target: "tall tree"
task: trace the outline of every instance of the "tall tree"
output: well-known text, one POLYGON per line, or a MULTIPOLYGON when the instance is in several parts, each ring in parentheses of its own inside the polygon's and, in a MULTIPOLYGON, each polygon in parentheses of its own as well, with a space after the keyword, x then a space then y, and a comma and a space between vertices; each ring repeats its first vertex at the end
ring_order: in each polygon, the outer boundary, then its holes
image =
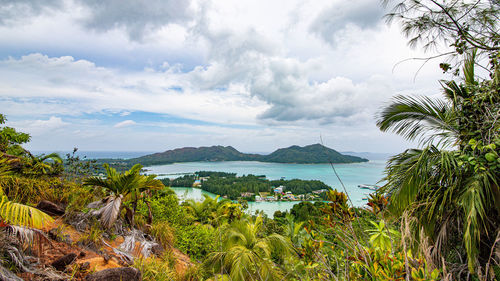
MULTIPOLYGON (((413 97, 399 96, 379 114, 377 124, 382 131, 393 131, 410 140, 419 139, 424 147, 417 149, 410 149, 391 158, 387 163, 385 192, 390 195, 390 209, 398 215, 405 213, 409 215, 415 223, 414 233, 418 236, 430 238, 434 246, 433 251, 437 254, 445 253, 446 238, 457 225, 463 226, 458 231, 462 237, 470 271, 486 263, 494 242, 491 238, 496 236, 500 229, 500 192, 499 187, 500 165, 500 85, 498 77, 479 83, 475 78, 474 71, 476 52, 472 50, 466 58, 463 69, 463 81, 459 84, 454 81, 443 82, 444 100, 433 99, 426 97, 413 97)), ((496 76, 499 70, 497 65, 496 76)))
MULTIPOLYGON (((30 135, 22 132, 17 132, 13 127, 3 126, 0 130, 0 152, 14 155, 19 156, 25 153, 25 150, 20 145, 30 141, 30 135)), ((0 125, 5 123, 7 121, 6 117, 2 114, 0 114, 0 125)))
MULTIPOLYGON (((118 173, 115 169, 110 167, 108 164, 104 164, 104 168, 106 169, 107 177, 104 179, 100 177, 91 177, 84 181, 84 185, 91 186, 98 186, 104 188, 108 194, 105 205, 94 213, 97 215, 101 216, 101 222, 105 227, 110 228, 115 222, 119 216, 123 201, 127 199, 131 200, 136 205, 141 193, 150 189, 160 189, 164 186, 161 181, 156 179, 153 175, 147 176, 139 174, 143 166, 139 164, 134 165, 130 170, 123 173, 118 173)), ((132 214, 131 223, 133 227, 134 221, 135 207, 133 210, 127 210, 132 214)))
POLYGON ((382 0, 383 4, 393 6, 392 11, 385 16, 388 22, 396 21, 401 24, 403 34, 409 38, 409 45, 415 47, 422 45, 424 50, 438 53, 437 57, 447 56, 447 61, 440 65, 444 71, 453 70, 458 75, 459 66, 463 59, 465 54, 474 49, 478 49, 478 54, 482 60, 476 62, 493 74, 495 66, 498 62, 498 53, 500 49, 500 2, 496 0, 477 0, 473 1, 463 0, 382 0))

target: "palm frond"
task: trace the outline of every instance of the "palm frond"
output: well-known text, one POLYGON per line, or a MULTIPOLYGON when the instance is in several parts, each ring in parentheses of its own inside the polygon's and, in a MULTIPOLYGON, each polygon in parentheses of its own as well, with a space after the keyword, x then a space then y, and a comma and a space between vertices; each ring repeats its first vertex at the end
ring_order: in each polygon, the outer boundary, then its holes
POLYGON ((117 219, 120 212, 120 209, 123 197, 122 195, 117 195, 119 196, 110 196, 107 201, 105 205, 100 209, 96 212, 101 216, 101 222, 103 226, 107 228, 111 228, 117 219))
POLYGON ((464 227, 464 242, 467 253, 469 268, 475 268, 476 258, 479 251, 480 234, 483 229, 487 234, 487 228, 485 222, 487 218, 486 210, 487 206, 492 206, 494 202, 491 186, 492 175, 486 172, 482 172, 475 175, 465 183, 465 191, 460 198, 460 202, 465 214, 464 227))
POLYGON ((455 138, 458 132, 452 108, 449 104, 442 100, 438 99, 433 99, 424 96, 418 97, 410 97, 399 95, 394 98, 392 103, 387 106, 378 115, 377 125, 381 131, 392 131, 400 135, 409 140, 414 140, 418 138, 424 143, 429 143, 433 141, 435 136, 427 134, 430 132, 437 132, 441 138, 447 139, 451 139, 455 138))
POLYGON ((2 194, 0 202, 0 218, 7 223, 10 224, 40 229, 53 222, 52 217, 37 209, 26 205, 13 202, 9 200, 6 196, 2 194))
POLYGON ((474 68, 475 70, 476 59, 477 49, 474 49, 466 55, 466 58, 464 62, 463 72, 464 76, 464 80, 467 86, 471 86, 476 84, 475 73, 474 68))
POLYGON ((40 156, 39 160, 43 162, 48 159, 50 159, 54 161, 56 163, 62 163, 63 161, 59 154, 57 153, 51 153, 47 155, 40 156))

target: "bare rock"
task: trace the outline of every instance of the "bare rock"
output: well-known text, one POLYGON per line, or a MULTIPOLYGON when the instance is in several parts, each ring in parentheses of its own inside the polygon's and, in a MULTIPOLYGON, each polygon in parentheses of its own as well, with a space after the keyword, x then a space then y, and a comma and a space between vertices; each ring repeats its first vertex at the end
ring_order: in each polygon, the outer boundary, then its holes
POLYGON ((49 229, 48 235, 50 239, 60 242, 64 242, 68 244, 72 244, 72 241, 70 235, 61 233, 59 232, 58 228, 54 228, 50 230, 49 229))
POLYGON ((165 250, 164 249, 160 244, 154 244, 151 248, 151 252, 156 256, 161 256, 165 250))
POLYGON ((70 253, 54 261, 51 265, 55 268, 60 271, 64 271, 65 270, 67 265, 69 265, 75 261, 77 256, 75 253, 70 253))
POLYGON ((44 200, 43 200, 41 201, 40 201, 36 207, 36 208, 45 212, 51 215, 55 215, 59 216, 64 214, 65 213, 65 209, 52 202, 44 200))
POLYGON ((105 263, 106 264, 108 263, 111 258, 111 256, 107 253, 103 253, 102 256, 105 263))
POLYGON ((85 262, 80 265, 80 270, 85 271, 89 270, 90 268, 90 264, 89 262, 85 262))
POLYGON ((100 281, 104 280, 109 281, 142 281, 142 273, 138 269, 130 267, 122 267, 118 268, 114 268, 106 269, 86 276, 86 281, 100 281))

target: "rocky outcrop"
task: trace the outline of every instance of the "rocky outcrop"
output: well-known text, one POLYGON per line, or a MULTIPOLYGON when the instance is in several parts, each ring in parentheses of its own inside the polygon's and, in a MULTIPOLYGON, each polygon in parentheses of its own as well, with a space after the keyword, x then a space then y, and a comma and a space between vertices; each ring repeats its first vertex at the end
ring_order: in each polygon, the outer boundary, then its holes
POLYGON ((103 270, 86 276, 86 281, 99 281, 103 280, 110 281, 142 281, 142 273, 137 269, 129 267, 120 267, 118 268, 112 268, 103 270))
POLYGON ((45 212, 51 215, 55 215, 57 216, 64 215, 65 211, 65 209, 52 202, 44 200, 43 200, 41 201, 40 201, 36 207, 36 208, 45 212))
POLYGON ((77 255, 74 253, 70 253, 54 261, 51 265, 55 268, 60 271, 64 271, 66 268, 66 266, 72 264, 76 259, 77 255))

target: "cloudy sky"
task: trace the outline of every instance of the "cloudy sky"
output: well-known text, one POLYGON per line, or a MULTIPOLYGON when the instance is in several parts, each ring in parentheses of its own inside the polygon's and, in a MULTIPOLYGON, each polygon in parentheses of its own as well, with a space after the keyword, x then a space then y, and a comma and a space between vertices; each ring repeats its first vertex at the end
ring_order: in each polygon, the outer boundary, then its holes
POLYGON ((264 0, 186 0, 108 0, 0 0, 0 112, 7 115, 8 124, 32 135, 28 148, 35 150, 67 150, 77 147, 81 150, 146 151, 159 151, 186 146, 231 145, 244 152, 265 152, 294 144, 305 145, 319 142, 321 137, 326 145, 341 151, 397 152, 412 145, 396 135, 379 132, 375 126, 374 114, 396 94, 418 94, 435 95, 439 89, 438 79, 444 79, 435 62, 429 63, 416 74, 422 62, 411 61, 395 65, 405 59, 422 55, 421 51, 409 49, 398 25, 387 25, 382 18, 387 11, 381 7, 378 0, 264 0))

